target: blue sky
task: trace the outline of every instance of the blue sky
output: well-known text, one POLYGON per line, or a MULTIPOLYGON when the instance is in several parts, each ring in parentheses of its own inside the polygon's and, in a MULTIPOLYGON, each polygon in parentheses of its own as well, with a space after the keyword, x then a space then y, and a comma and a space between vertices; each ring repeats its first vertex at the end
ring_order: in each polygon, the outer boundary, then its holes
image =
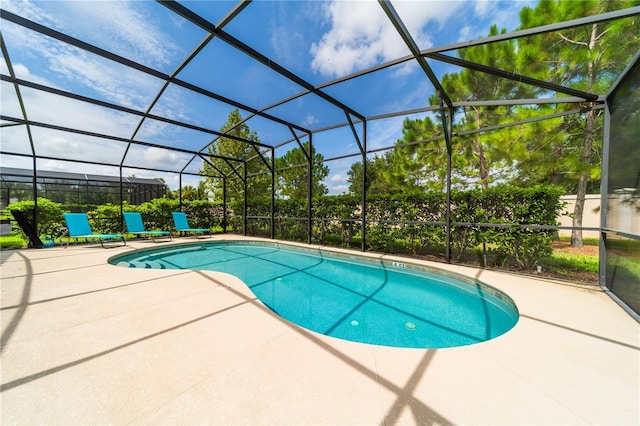
MULTIPOLYGON (((312 84, 318 85, 410 54, 377 1, 254 1, 223 30, 312 84)), ((3 9, 170 75, 207 34, 202 30, 154 1, 26 1, 2 0, 3 9)), ((2 30, 16 77, 146 112, 164 81, 32 32, 3 20, 2 30)), ((217 39, 212 40, 176 77, 260 110, 304 89, 217 39)), ((393 5, 421 49, 487 36, 491 23, 512 31, 518 24, 518 11, 532 1, 393 1, 393 5)), ((425 106, 434 91, 416 63, 409 62, 325 89, 327 94, 367 117, 425 106)), ((131 139, 140 122, 140 117, 26 88, 21 89, 29 120, 86 130, 131 139)), ((121 164, 126 143, 33 127, 35 150, 41 155, 121 164)), ((232 107, 175 85, 170 85, 151 110, 153 114, 216 130, 225 123, 232 107)), ((135 166, 179 171, 186 163, 188 171, 196 172, 202 164, 185 154, 147 147, 131 147, 125 158, 125 173, 143 177, 163 177, 173 189, 179 184, 177 174, 139 170, 135 166)), ((345 113, 316 96, 305 96, 266 112, 313 130, 345 122, 345 113)), ((211 135, 147 119, 135 134, 135 140, 199 150, 211 140, 211 135)), ((349 128, 314 134, 313 143, 327 159, 357 152, 357 146, 349 128)), ((390 146, 400 137, 402 117, 370 122, 367 131, 369 149, 390 146)), ((216 25, 236 3, 229 1, 188 1, 181 3, 216 25)), ((247 122, 264 143, 274 145, 292 137, 287 128, 257 117, 247 122)), ((38 169, 118 175, 118 167, 79 164, 39 159, 38 169)), ((347 189, 346 172, 357 158, 332 161, 326 183, 332 193, 341 193, 347 189)), ((30 149, 24 126, 2 128, 3 151, 29 153, 30 149)), ((22 117, 12 85, 2 82, 2 115, 22 117)), ((4 155, 2 165, 31 168, 30 159, 4 155)), ((431 64, 437 75, 458 70, 450 66, 431 64)), ((182 184, 197 184, 197 178, 186 176, 182 184)), ((8 74, 7 65, 2 59, 2 74, 8 74)), ((275 151, 281 156, 288 148, 275 151)))

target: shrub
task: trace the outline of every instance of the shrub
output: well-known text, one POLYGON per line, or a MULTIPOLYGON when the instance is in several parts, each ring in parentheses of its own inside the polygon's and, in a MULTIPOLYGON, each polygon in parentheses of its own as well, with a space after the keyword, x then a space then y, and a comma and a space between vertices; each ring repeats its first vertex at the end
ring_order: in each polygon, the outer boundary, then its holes
MULTIPOLYGON (((64 234, 65 230, 62 205, 44 198, 39 197, 37 202, 38 210, 37 218, 38 222, 37 228, 39 236, 58 238, 64 234)), ((33 200, 25 200, 10 204, 7 208, 8 211, 15 210, 21 211, 28 219, 31 219, 35 204, 33 200)), ((24 233, 20 227, 18 230, 21 237, 28 242, 28 237, 24 233)))

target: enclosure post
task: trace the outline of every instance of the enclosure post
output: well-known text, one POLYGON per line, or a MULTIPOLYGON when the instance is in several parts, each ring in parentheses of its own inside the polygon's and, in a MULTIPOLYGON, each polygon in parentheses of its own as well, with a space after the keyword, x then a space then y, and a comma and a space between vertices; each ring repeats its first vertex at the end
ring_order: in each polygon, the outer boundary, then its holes
POLYGON ((451 258, 451 188, 452 157, 451 134, 451 126, 452 124, 451 109, 447 107, 447 113, 445 113, 443 94, 438 92, 440 107, 441 118, 447 151, 447 165, 446 188, 446 215, 445 220, 446 242, 445 254, 446 262, 450 264, 451 258))
POLYGON ((447 155, 447 172, 446 205, 446 250, 445 255, 447 264, 451 262, 451 179, 452 159, 452 155, 450 150, 448 150, 447 155))
POLYGON ((599 247, 599 284, 603 289, 607 289, 607 267, 606 262, 607 254, 606 239, 607 235, 604 229, 608 227, 607 220, 608 209, 609 173, 609 159, 610 141, 611 121, 610 98, 605 101, 603 131, 602 150, 601 173, 600 230, 599 247))
POLYGON ((120 220, 119 218, 120 225, 120 229, 124 231, 123 214, 123 203, 124 195, 123 180, 122 169, 122 165, 120 165, 119 168, 119 173, 120 205, 120 220))
POLYGON ((33 178, 32 180, 33 188, 34 208, 32 214, 33 225, 36 235, 38 235, 38 205, 37 182, 37 169, 36 158, 34 154, 33 159, 33 178))
POLYGON ((244 213, 243 217, 244 219, 244 236, 247 236, 247 229, 248 223, 247 212, 248 208, 247 203, 247 163, 246 160, 243 164, 243 177, 244 197, 244 201, 243 205, 244 213))
POLYGON ((223 222, 222 220, 223 233, 227 233, 227 196, 226 191, 227 193, 226 182, 226 177, 223 177, 222 181, 223 183, 223 222))
POLYGON ((179 203, 180 211, 182 211, 182 172, 180 172, 179 175, 179 203))
POLYGON ((362 206, 361 219, 362 223, 361 236, 361 251, 366 251, 366 219, 367 203, 366 204, 367 185, 367 124, 366 120, 363 120, 363 130, 362 153, 362 187, 361 202, 362 206))
POLYGON ((312 135, 313 134, 309 133, 309 143, 308 168, 308 178, 307 182, 308 192, 308 240, 308 244, 311 244, 312 240, 312 188, 313 166, 313 154, 312 135))
POLYGON ((276 174, 275 165, 275 150, 272 146, 271 151, 271 166, 272 164, 271 171, 271 216, 270 231, 271 229, 270 235, 271 239, 275 239, 275 172, 276 174))

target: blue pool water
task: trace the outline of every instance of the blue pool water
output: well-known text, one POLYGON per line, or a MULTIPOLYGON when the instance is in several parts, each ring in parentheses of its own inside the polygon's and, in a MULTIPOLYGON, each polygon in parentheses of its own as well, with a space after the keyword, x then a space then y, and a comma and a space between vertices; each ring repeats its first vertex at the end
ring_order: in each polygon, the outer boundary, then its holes
POLYGON ((109 263, 132 268, 189 269, 210 270, 229 273, 241 279, 263 303, 280 316, 302 327, 333 337, 365 343, 398 347, 423 348, 440 348, 468 345, 492 339, 510 330, 518 321, 518 312, 510 298, 497 290, 478 281, 436 270, 423 270, 409 265, 367 260, 361 256, 339 256, 315 249, 306 249, 274 243, 225 241, 171 246, 150 250, 140 250, 112 258, 109 263))

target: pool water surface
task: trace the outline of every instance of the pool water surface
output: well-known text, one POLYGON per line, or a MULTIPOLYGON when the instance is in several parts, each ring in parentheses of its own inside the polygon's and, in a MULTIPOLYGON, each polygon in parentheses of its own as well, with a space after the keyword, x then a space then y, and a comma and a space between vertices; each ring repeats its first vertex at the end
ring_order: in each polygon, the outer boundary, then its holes
POLYGON ((275 243, 223 241, 177 245, 150 250, 140 250, 113 257, 109 262, 119 266, 135 268, 182 269, 209 270, 228 273, 240 278, 265 305, 282 317, 300 326, 325 335, 363 343, 388 346, 416 348, 439 348, 469 345, 498 337, 512 328, 518 320, 518 311, 510 298, 499 291, 481 282, 435 269, 427 270, 414 268, 410 265, 389 263, 354 255, 345 256, 332 254, 324 250, 303 248, 275 243))

